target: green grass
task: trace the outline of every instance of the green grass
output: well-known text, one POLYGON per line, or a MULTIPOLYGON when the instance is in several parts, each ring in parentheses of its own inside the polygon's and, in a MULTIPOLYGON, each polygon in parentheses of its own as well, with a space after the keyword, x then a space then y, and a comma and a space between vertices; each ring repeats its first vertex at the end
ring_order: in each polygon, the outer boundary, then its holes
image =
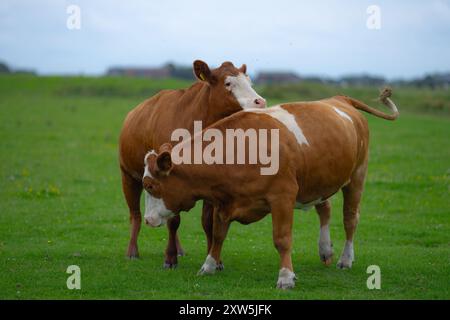
MULTIPOLYGON (((183 213, 179 235, 187 255, 179 259, 179 267, 175 270, 162 270, 163 256, 167 235, 166 228, 150 229, 143 226, 139 240, 141 259, 132 261, 124 259, 129 236, 128 212, 122 196, 117 158, 117 141, 122 122, 127 112, 146 97, 161 89, 187 86, 186 82, 171 80, 154 82, 140 79, 101 78, 44 78, 21 76, 0 76, 0 299, 184 299, 407 299, 449 299, 450 251, 450 119, 447 107, 450 102, 449 91, 436 91, 407 88, 394 90, 394 97, 402 113, 398 121, 390 122, 369 116, 371 132, 370 166, 355 243, 356 261, 352 270, 340 270, 322 265, 318 257, 318 218, 314 210, 295 213, 293 265, 299 278, 295 289, 287 292, 275 290, 279 260, 278 255, 272 244, 270 215, 260 222, 247 226, 233 223, 223 249, 224 271, 213 276, 201 277, 195 276, 206 255, 206 244, 200 222, 199 204, 189 213, 183 213), (73 263, 81 268, 82 290, 66 289, 66 268, 73 263), (366 268, 374 264, 381 267, 382 290, 368 290, 366 268)), ((377 95, 376 88, 345 89, 306 84, 291 88, 260 88, 274 102, 324 97, 341 92, 369 101, 377 95)), ((342 197, 338 195, 333 198, 333 209, 331 230, 336 259, 343 248, 342 197)))

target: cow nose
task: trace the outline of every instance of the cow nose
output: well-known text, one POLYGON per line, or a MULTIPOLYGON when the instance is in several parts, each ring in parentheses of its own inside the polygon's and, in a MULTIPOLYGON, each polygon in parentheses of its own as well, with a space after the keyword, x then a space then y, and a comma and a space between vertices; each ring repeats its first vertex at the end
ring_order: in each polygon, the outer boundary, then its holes
POLYGON ((263 108, 266 106, 266 102, 265 99, 259 98, 258 98, 254 100, 254 102, 258 107, 263 108))
POLYGON ((151 217, 145 217, 145 224, 152 227, 158 227, 162 225, 162 220, 160 219, 156 219, 150 216, 151 217))

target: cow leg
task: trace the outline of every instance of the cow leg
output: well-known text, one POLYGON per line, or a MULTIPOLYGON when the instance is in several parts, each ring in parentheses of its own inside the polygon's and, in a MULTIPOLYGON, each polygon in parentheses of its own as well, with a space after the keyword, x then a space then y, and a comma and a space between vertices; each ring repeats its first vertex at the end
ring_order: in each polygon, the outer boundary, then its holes
POLYGON ((214 208, 213 212, 213 224, 212 241, 211 248, 207 257, 198 274, 199 275, 210 274, 214 274, 216 270, 222 270, 223 266, 220 256, 223 244, 225 239, 231 222, 228 215, 214 208))
POLYGON ((143 189, 142 182, 134 179, 122 169, 122 188, 127 204, 129 208, 131 228, 131 234, 127 252, 127 255, 130 259, 139 258, 139 255, 137 241, 141 225, 142 218, 140 208, 140 197, 143 189))
POLYGON ((363 189, 366 172, 367 168, 367 164, 364 164, 357 169, 353 175, 350 183, 342 188, 344 201, 343 208, 344 218, 343 216, 344 227, 346 235, 346 240, 343 252, 336 266, 341 269, 346 269, 351 268, 354 260, 353 238, 359 218, 359 207, 363 189))
MULTIPOLYGON (((208 255, 210 251, 212 246, 213 226, 213 216, 214 208, 212 204, 206 201, 203 201, 202 214, 202 226, 207 238, 207 253, 208 255)), ((217 270, 221 271, 224 267, 222 261, 219 260, 217 264, 217 270)))
POLYGON ((294 207, 289 205, 289 201, 284 201, 272 206, 273 243, 280 256, 280 269, 277 284, 277 288, 284 289, 289 289, 294 287, 296 277, 293 271, 291 256, 292 238, 293 214, 294 207))
POLYGON ((168 220, 167 224, 169 235, 168 243, 166 249, 165 253, 165 257, 164 268, 176 268, 177 264, 177 258, 178 254, 184 255, 180 242, 178 238, 177 231, 179 227, 181 219, 179 214, 168 220))
POLYGON ((320 222, 320 233, 318 245, 319 245, 319 256, 321 261, 327 266, 331 264, 333 255, 332 243, 331 242, 329 227, 330 220, 331 208, 330 202, 331 201, 327 200, 315 206, 315 208, 319 216, 320 222))
POLYGON ((181 243, 179 239, 178 234, 176 234, 176 241, 177 255, 180 256, 184 256, 185 254, 185 252, 181 245, 181 243))
POLYGON ((212 245, 213 223, 213 212, 214 208, 212 204, 206 201, 203 201, 202 214, 202 226, 207 238, 207 253, 209 253, 212 245))

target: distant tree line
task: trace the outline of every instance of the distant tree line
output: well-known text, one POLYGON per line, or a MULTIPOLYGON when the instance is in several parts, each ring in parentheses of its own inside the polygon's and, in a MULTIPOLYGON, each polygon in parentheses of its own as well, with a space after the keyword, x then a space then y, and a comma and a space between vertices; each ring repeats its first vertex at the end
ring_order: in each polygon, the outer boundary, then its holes
POLYGON ((32 70, 16 69, 11 69, 6 63, 2 62, 0 62, 0 74, 30 74, 35 75, 36 73, 36 72, 32 70))
POLYGON ((0 62, 0 73, 10 73, 10 70, 8 66, 4 63, 0 62))
POLYGON ((172 63, 168 63, 160 67, 113 67, 108 69, 106 73, 107 76, 120 76, 143 77, 156 79, 169 78, 176 78, 190 80, 194 79, 192 67, 183 66, 179 66, 172 63))
MULTIPOLYGON (((349 75, 338 78, 332 78, 317 76, 300 76, 294 72, 286 71, 261 71, 254 78, 255 84, 264 84, 268 85, 277 84, 286 84, 299 83, 305 81, 326 84, 332 84, 345 87, 348 86, 381 86, 387 84, 402 86, 412 86, 436 88, 450 88, 450 72, 446 73, 439 73, 427 75, 423 77, 410 80, 404 80, 402 79, 389 81, 383 77, 366 74, 353 75, 349 75)), ((117 67, 109 68, 106 73, 107 76, 120 76, 145 77, 154 79, 169 78, 176 78, 190 80, 194 80, 191 66, 182 66, 171 63, 168 63, 160 67, 117 67)))
MULTIPOLYGON (((366 74, 353 75, 349 75, 338 78, 333 78, 317 76, 300 76, 294 72, 286 71, 260 71, 254 78, 255 84, 264 84, 268 85, 277 84, 288 84, 304 82, 312 82, 324 84, 331 84, 345 87, 348 86, 381 86, 387 84, 402 86, 410 86, 434 88, 450 88, 450 72, 428 74, 422 77, 409 80, 399 79, 389 81, 383 77, 366 74)), ((141 77, 154 79, 171 78, 176 78, 188 80, 193 80, 194 78, 191 66, 183 66, 172 63, 168 63, 160 67, 112 67, 107 70, 106 76, 118 76, 141 77)), ((0 74, 36 74, 35 70, 14 69, 10 68, 6 63, 0 61, 0 74)))

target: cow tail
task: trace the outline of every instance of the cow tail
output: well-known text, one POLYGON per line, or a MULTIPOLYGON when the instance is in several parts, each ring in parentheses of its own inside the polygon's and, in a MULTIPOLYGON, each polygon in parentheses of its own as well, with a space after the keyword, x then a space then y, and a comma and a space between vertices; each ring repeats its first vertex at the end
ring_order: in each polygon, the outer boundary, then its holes
POLYGON ((399 115, 399 111, 394 103, 390 98, 392 94, 392 88, 386 88, 380 93, 379 100, 393 112, 392 114, 388 114, 376 109, 371 107, 367 105, 362 102, 347 96, 345 97, 347 101, 349 101, 351 105, 357 109, 361 110, 381 118, 388 120, 393 120, 397 119, 399 115))

